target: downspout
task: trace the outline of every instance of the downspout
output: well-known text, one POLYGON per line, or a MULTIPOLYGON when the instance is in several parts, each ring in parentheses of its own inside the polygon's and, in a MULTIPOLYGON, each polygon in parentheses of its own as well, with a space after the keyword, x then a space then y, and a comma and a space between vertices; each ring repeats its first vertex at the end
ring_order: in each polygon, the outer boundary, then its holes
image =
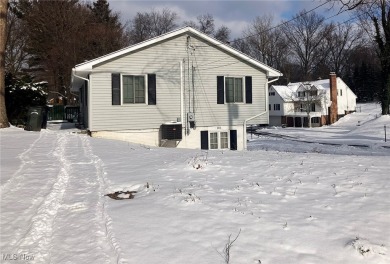
POLYGON ((247 150, 247 139, 246 130, 247 122, 258 117, 268 113, 268 109, 269 99, 267 94, 268 92, 268 84, 278 80, 279 78, 278 76, 277 78, 272 80, 265 83, 265 93, 266 98, 265 103, 265 111, 249 118, 245 120, 244 119, 243 128, 243 149, 246 150, 247 150))
MULTIPOLYGON (((85 80, 87 83, 88 87, 87 91, 88 91, 87 97, 89 101, 90 97, 90 80, 88 79, 77 75, 76 72, 75 68, 73 68, 72 71, 72 76, 73 76, 82 80, 85 80)), ((88 127, 90 130, 91 114, 91 103, 89 102, 87 102, 88 112, 88 127)), ((83 102, 84 100, 86 98, 83 98, 83 102)))
POLYGON ((185 60, 183 60, 181 61, 180 62, 180 121, 185 128, 185 132, 184 135, 186 135, 186 130, 187 128, 186 123, 184 119, 184 88, 183 71, 183 62, 185 60))

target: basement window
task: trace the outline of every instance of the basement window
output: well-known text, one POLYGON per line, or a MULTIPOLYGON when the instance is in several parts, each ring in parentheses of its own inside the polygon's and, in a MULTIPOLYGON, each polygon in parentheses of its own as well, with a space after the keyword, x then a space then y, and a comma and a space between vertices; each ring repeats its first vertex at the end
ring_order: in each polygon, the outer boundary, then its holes
POLYGON ((228 132, 210 132, 209 135, 210 140, 209 141, 209 148, 212 149, 228 149, 229 147, 229 136, 228 132))

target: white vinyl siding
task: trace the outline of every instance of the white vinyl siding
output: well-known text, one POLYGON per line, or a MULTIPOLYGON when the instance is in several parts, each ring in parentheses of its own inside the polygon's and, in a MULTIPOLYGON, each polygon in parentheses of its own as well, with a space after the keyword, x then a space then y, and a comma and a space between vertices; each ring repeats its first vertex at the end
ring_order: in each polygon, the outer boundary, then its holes
MULTIPOLYGON (((187 35, 181 35, 176 37, 137 51, 137 52, 127 54, 99 65, 95 66, 90 76, 91 90, 91 109, 92 115, 89 129, 93 131, 106 130, 159 129, 162 123, 170 122, 185 118, 187 112, 196 110, 196 127, 219 126, 231 126, 242 125, 243 121, 262 112, 266 111, 266 99, 268 95, 266 89, 267 78, 265 72, 236 58, 214 46, 209 46, 207 42, 197 39, 191 35, 191 42, 196 48, 194 52, 198 65, 194 62, 195 72, 188 68, 188 63, 180 64, 187 55, 186 47, 187 35), (156 105, 140 104, 134 104, 129 107, 116 107, 111 104, 111 75, 114 71, 123 75, 146 75, 152 73, 156 73, 156 105), (235 104, 228 103, 224 104, 217 104, 217 76, 233 77, 246 76, 252 76, 252 104, 245 104, 241 103, 235 104), (184 115, 180 114, 181 83, 183 84, 184 96, 184 115), (192 83, 187 81, 194 79, 194 91, 192 87, 192 83)), ((248 124, 268 124, 268 115, 263 115, 248 122, 248 124)), ((241 101, 245 101, 245 79, 241 77, 243 93, 241 101)))

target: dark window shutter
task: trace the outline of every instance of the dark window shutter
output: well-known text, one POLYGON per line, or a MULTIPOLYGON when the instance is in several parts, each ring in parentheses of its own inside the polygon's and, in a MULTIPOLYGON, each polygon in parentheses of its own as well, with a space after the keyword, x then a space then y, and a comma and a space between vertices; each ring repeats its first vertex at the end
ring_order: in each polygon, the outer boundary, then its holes
POLYGON ((151 105, 156 105, 156 75, 154 74, 148 74, 148 104, 151 105))
POLYGON ((252 77, 250 76, 246 76, 245 79, 245 83, 246 102, 248 104, 252 104, 252 77))
POLYGON ((237 150, 237 130, 230 130, 230 149, 233 150, 237 150))
POLYGON ((217 104, 224 104, 224 76, 217 76, 217 104))
POLYGON ((208 131, 201 131, 201 149, 207 150, 208 148, 208 131))
POLYGON ((121 100, 120 95, 121 95, 120 90, 120 74, 118 73, 113 73, 112 76, 112 105, 119 105, 121 104, 121 100))

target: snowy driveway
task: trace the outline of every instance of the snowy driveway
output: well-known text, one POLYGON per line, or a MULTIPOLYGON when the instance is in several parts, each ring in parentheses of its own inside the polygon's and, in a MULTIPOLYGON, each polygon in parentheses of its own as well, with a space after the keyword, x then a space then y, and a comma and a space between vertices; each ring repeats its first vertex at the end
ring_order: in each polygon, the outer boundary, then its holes
MULTIPOLYGON (((390 264, 390 184, 389 179, 390 163, 388 150, 324 147, 292 141, 288 144, 284 141, 277 142, 261 139, 255 139, 248 144, 253 151, 207 151, 183 149, 155 148, 118 141, 99 139, 75 133, 71 130, 57 130, 57 125, 38 133, 25 131, 14 127, 0 130, 1 159, 1 216, 0 255, 2 263, 124 263, 135 264, 164 263, 175 264, 224 263, 222 250, 231 235, 232 239, 240 233, 231 250, 231 263, 242 264, 250 263, 275 264, 281 263, 318 264, 338 263, 349 264, 390 264), (134 200, 113 200, 103 195, 116 191, 136 191, 134 200)), ((376 128, 371 125, 363 129, 376 128)), ((375 129, 370 132, 375 136, 375 129)))
POLYGON ((109 227, 110 219, 105 210, 103 193, 104 189, 104 178, 102 174, 101 161, 92 153, 88 137, 83 135, 43 130, 39 133, 22 131, 14 128, 2 132, 1 145, 2 158, 1 163, 1 254, 2 261, 23 260, 34 258, 36 263, 79 263, 80 259, 84 259, 91 263, 116 263, 118 256, 113 242, 110 236, 109 227))

